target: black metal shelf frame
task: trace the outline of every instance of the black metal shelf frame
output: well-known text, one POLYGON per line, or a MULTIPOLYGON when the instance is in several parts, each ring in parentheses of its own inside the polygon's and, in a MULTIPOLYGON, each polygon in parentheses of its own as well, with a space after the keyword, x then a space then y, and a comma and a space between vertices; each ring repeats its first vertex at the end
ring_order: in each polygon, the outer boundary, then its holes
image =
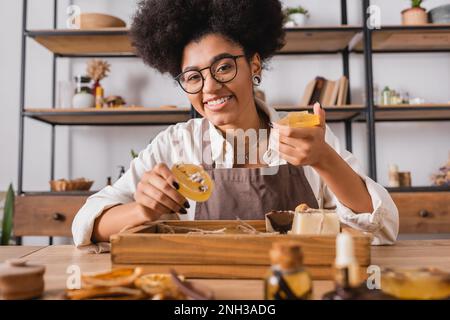
POLYGON ((367 124, 368 149, 369 155, 369 174, 372 179, 377 180, 376 152, 375 137, 375 115, 373 89, 373 72, 372 49, 372 30, 366 22, 369 21, 369 12, 370 0, 363 0, 362 10, 363 24, 364 53, 365 75, 365 82, 367 110, 366 114, 367 124))
MULTIPOLYGON (((362 27, 335 28, 331 27, 295 29, 287 29, 286 32, 307 31, 313 32, 330 31, 357 31, 363 34, 363 51, 350 50, 348 46, 342 50, 321 52, 281 52, 277 55, 302 55, 325 54, 341 54, 343 73, 350 81, 349 53, 359 53, 364 55, 365 87, 367 99, 365 107, 356 114, 337 122, 344 122, 346 146, 348 150, 352 152, 352 122, 366 122, 367 128, 369 163, 369 176, 376 181, 377 175, 375 137, 375 123, 379 121, 408 121, 408 119, 398 119, 376 120, 376 111, 396 111, 405 110, 409 107, 393 108, 379 108, 375 106, 373 96, 373 54, 384 53, 444 52, 450 52, 450 50, 396 50, 392 51, 373 50, 372 37, 373 33, 385 30, 449 30, 450 26, 435 25, 419 26, 387 26, 377 30, 369 28, 365 22, 362 27)), ((51 125, 51 179, 54 179, 55 163, 55 129, 58 124, 38 119, 38 113, 25 111, 25 88, 26 66, 26 39, 39 36, 52 35, 59 32, 74 35, 78 34, 83 35, 102 35, 106 33, 110 35, 120 35, 127 34, 127 30, 107 31, 57 31, 57 25, 58 9, 57 0, 53 0, 53 31, 31 31, 27 29, 27 18, 28 0, 22 0, 23 4, 22 10, 21 55, 20 92, 19 137, 18 193, 23 194, 24 129, 24 117, 33 118, 51 125)), ((135 58, 135 54, 58 54, 52 53, 52 96, 51 100, 52 108, 55 108, 57 58, 91 58, 95 57, 112 58, 135 58)), ((347 26, 347 0, 340 0, 341 12, 341 26, 347 26)), ((362 0, 362 12, 363 22, 368 21, 369 14, 367 10, 370 4, 370 0, 362 0)), ((410 121, 446 121, 450 119, 414 119, 410 121)), ((116 123, 112 124, 95 124, 96 126, 109 125, 131 125, 128 123, 116 123)), ((427 107, 422 110, 442 110, 442 107, 438 108, 427 107)), ((191 106, 191 117, 199 116, 191 106)), ((150 123, 138 123, 133 125, 153 125, 150 123)), ((79 123, 69 123, 63 125, 84 125, 79 123)), ((347 102, 351 105, 350 89, 347 102)), ((421 108, 412 107, 408 109, 419 111, 421 108)), ((350 111, 346 109, 335 111, 350 111)), ((164 123, 159 123, 155 125, 164 125, 164 123)), ((450 107, 444 109, 450 110, 450 107)))

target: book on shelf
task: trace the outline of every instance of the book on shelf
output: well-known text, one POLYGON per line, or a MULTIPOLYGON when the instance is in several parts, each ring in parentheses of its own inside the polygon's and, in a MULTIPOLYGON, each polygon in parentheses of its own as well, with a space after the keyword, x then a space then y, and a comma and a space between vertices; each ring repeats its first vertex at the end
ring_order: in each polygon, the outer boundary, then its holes
POLYGON ((331 95, 328 106, 336 106, 337 102, 338 95, 339 91, 339 80, 337 80, 333 82, 333 90, 331 94, 331 95))
POLYGON ((340 77, 340 79, 333 81, 320 76, 318 76, 309 82, 305 88, 300 104, 302 106, 307 106, 312 105, 316 102, 320 103, 324 106, 340 106, 345 105, 347 101, 348 91, 348 78, 345 76, 340 77))
POLYGON ((323 99, 321 99, 321 103, 325 106, 331 106, 336 105, 337 93, 334 97, 333 95, 335 94, 335 89, 338 85, 338 81, 334 81, 328 80, 327 79, 324 92, 323 99))
POLYGON ((347 102, 348 92, 348 88, 349 82, 347 77, 346 76, 342 76, 339 80, 339 90, 337 98, 337 105, 340 106, 345 105, 347 102))
POLYGON ((317 80, 316 79, 312 79, 307 85, 304 91, 304 93, 302 99, 300 103, 301 106, 305 106, 309 105, 311 98, 313 94, 314 88, 315 90, 317 80))
POLYGON ((312 95, 309 100, 307 105, 310 105, 317 101, 320 101, 322 94, 322 90, 323 92, 326 80, 326 79, 322 77, 316 77, 316 82, 312 95))

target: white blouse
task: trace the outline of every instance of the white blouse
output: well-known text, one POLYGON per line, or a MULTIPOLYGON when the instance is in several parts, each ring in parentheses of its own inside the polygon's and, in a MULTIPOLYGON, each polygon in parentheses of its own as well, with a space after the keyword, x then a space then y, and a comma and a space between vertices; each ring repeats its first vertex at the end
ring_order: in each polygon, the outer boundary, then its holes
MULTIPOLYGON (((106 187, 89 197, 86 202, 76 215, 72 225, 73 240, 77 247, 90 245, 95 219, 100 216, 103 211, 115 205, 128 203, 134 201, 133 195, 143 173, 150 170, 158 163, 165 163, 169 168, 176 163, 184 163, 201 164, 202 154, 201 143, 202 139, 201 126, 203 121, 209 121, 203 117, 171 126, 156 136, 154 140, 131 161, 130 167, 123 176, 112 185, 106 187)), ((336 208, 340 221, 356 229, 370 233, 374 236, 372 244, 377 245, 394 243, 398 235, 399 221, 397 208, 389 194, 385 188, 368 177, 362 172, 355 156, 340 146, 339 141, 328 126, 326 130, 325 140, 361 177, 365 182, 372 201, 374 212, 361 213, 357 214, 342 204, 325 184, 321 178, 311 166, 304 166, 304 173, 316 197, 320 208, 336 208)), ((209 124, 209 138, 211 145, 212 160, 216 163, 216 168, 232 168, 234 156, 232 146, 210 122, 209 124)), ((271 131, 267 150, 263 157, 264 161, 270 166, 286 164, 285 160, 281 159, 277 151, 275 134, 271 131)), ((257 106, 269 116, 271 123, 279 120, 280 116, 275 110, 259 101, 257 106)), ((196 202, 189 200, 190 206, 187 214, 178 216, 183 220, 194 220, 196 202)))

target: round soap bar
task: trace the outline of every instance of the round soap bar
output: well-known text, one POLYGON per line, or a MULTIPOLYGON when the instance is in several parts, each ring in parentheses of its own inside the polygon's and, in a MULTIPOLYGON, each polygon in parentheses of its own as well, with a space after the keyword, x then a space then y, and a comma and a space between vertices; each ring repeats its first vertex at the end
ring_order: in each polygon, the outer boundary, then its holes
POLYGON ((179 192, 184 196, 192 200, 199 202, 203 202, 208 200, 212 193, 213 189, 213 182, 211 178, 201 166, 190 164, 176 164, 171 168, 172 172, 176 178, 180 186, 179 192))
POLYGON ((81 276, 82 282, 84 286, 91 287, 129 287, 140 276, 142 272, 142 268, 136 267, 138 268, 127 268, 115 269, 110 271, 98 273, 90 274, 85 274, 81 276))
POLYGON ((422 268, 420 269, 403 270, 383 269, 381 276, 381 290, 386 293, 399 299, 415 300, 444 299, 450 299, 450 273, 434 268, 422 268))
POLYGON ((45 266, 28 264, 26 260, 20 259, 11 259, 13 260, 8 260, 4 263, 0 265, 0 299, 9 300, 30 299, 40 297, 44 290, 44 281, 43 276, 45 272, 45 266))
POLYGON ((310 114, 306 111, 301 111, 303 112, 290 112, 287 116, 282 119, 278 121, 279 124, 288 126, 294 128, 303 128, 312 127, 320 125, 320 118, 318 115, 310 114))

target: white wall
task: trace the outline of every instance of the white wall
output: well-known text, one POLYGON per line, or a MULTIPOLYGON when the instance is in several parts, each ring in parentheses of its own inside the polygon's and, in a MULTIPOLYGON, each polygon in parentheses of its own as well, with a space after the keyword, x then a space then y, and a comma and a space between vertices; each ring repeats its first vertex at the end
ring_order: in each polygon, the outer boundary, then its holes
MULTIPOLYGON (((130 158, 129 151, 142 149, 162 127, 61 127, 57 129, 56 150, 56 178, 67 178, 86 177, 96 180, 93 189, 103 188, 107 176, 117 177, 119 165, 128 165, 130 158)), ((429 175, 446 161, 450 147, 450 126, 448 122, 432 123, 411 122, 407 123, 380 123, 376 124, 377 144, 378 181, 387 185, 387 166, 392 163, 398 164, 401 170, 411 170, 413 185, 430 185, 429 175)), ((21 0, 0 0, 0 96, 2 101, 0 108, 0 190, 5 190, 10 182, 17 184, 20 61, 21 0)), ((374 56, 374 82, 380 87, 387 85, 424 98, 431 102, 450 102, 450 53, 435 54, 391 54, 374 56)), ((121 95, 130 103, 152 106, 167 104, 188 105, 187 99, 170 78, 158 74, 144 65, 138 59, 108 59, 112 66, 112 75, 103 82, 107 94, 121 95)), ((340 55, 274 57, 269 70, 264 73, 262 88, 271 104, 297 104, 306 83, 317 75, 338 79, 342 71, 340 55)), ((26 119, 25 145, 24 190, 47 190, 50 170, 50 126, 26 119)), ((51 100, 51 54, 32 40, 27 40, 27 56, 26 107, 49 107, 51 100)), ((285 5, 303 4, 311 13, 310 25, 335 25, 340 23, 340 0, 284 0, 285 5)), ((136 0, 79 0, 74 2, 86 12, 106 12, 122 18, 129 24, 135 7, 136 0)), ((28 29, 48 29, 52 27, 52 0, 29 0, 28 29)), ((364 66, 362 54, 351 54, 350 68, 352 96, 355 102, 362 102, 364 98, 364 66)), ((381 6, 383 25, 400 24, 400 11, 408 6, 409 0, 378 0, 371 3, 381 6)), ((364 124, 354 124, 354 154, 361 160, 363 167, 367 169, 367 145, 366 128, 364 124)), ((58 80, 68 80, 75 74, 84 71, 86 59, 70 60, 61 58, 58 63, 58 80)), ((349 24, 361 24, 361 8, 359 0, 348 0, 349 24)), ((65 10, 69 0, 59 1, 59 27, 65 27, 65 10)), ((427 9, 450 2, 446 0, 429 0, 423 4, 427 9)), ((344 143, 344 129, 342 124, 332 124, 332 128, 344 143)))

